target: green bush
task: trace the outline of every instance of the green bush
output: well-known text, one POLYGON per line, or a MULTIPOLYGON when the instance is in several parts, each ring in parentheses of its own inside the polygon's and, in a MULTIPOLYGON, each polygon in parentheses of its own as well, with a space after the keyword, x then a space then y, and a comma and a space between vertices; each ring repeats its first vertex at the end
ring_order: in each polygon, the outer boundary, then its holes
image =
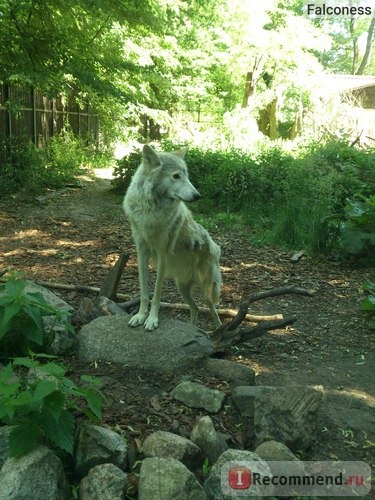
POLYGON ((80 141, 70 132, 64 131, 65 132, 51 138, 46 144, 42 150, 43 164, 43 179, 41 183, 43 187, 60 187, 73 179, 82 172, 85 165, 86 158, 84 148, 80 141))
POLYGON ((375 262, 375 195, 368 198, 360 197, 353 200, 347 200, 347 204, 345 208, 346 220, 340 224, 340 237, 343 249, 346 254, 360 259, 365 262, 370 263, 375 262))
POLYGON ((363 288, 367 293, 367 297, 362 301, 361 306, 361 310, 368 314, 369 320, 368 324, 371 329, 375 331, 375 283, 371 282, 372 281, 367 281, 363 287, 363 288))
POLYGON ((73 327, 69 324, 67 313, 49 305, 40 293, 26 292, 26 282, 17 273, 9 273, 5 283, 0 283, 0 360, 11 356, 28 354, 29 351, 49 351, 53 338, 52 332, 53 322, 47 330, 43 321, 43 316, 52 316, 58 321, 62 321, 67 329, 72 331, 73 327))
POLYGON ((96 165, 95 156, 102 165, 103 161, 108 162, 108 156, 94 151, 92 147, 86 146, 70 132, 65 131, 46 142, 42 148, 38 148, 30 141, 22 138, 18 140, 12 139, 12 141, 6 140, 0 144, 0 179, 1 189, 0 196, 5 196, 22 190, 29 193, 35 193, 47 188, 59 188, 75 180, 76 176, 82 173, 87 166, 96 165))
POLYGON ((43 167, 43 159, 42 152, 30 141, 21 141, 17 142, 3 141, 0 145, 1 150, 0 155, 0 180, 1 188, 0 197, 5 196, 20 190, 25 186, 31 191, 40 189, 40 179, 42 175, 43 167))
MULTIPOLYGON (((83 413, 90 419, 96 421, 101 418, 101 411, 103 399, 100 389, 101 380, 86 376, 81 376, 81 385, 77 385, 71 380, 65 376, 67 369, 52 360, 44 364, 34 358, 16 358, 0 372, 0 423, 12 426, 9 438, 9 452, 11 456, 20 456, 42 443, 46 444, 55 449, 72 454, 74 441, 75 423, 73 412, 83 413)), ((44 354, 37 357, 46 357, 44 354)))
POLYGON ((130 183, 132 177, 142 160, 142 153, 139 151, 133 151, 128 155, 117 161, 113 173, 112 185, 116 192, 125 193, 130 183))

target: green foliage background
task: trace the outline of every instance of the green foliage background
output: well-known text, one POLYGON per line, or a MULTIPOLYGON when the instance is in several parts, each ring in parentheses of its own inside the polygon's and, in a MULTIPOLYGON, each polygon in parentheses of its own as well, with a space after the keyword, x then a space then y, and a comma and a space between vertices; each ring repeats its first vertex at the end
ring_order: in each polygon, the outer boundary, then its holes
MULTIPOLYGON (((191 207, 208 227, 238 228, 255 243, 273 242, 295 248, 304 248, 314 254, 332 253, 371 260, 375 246, 375 236, 372 188, 375 182, 375 150, 357 150, 342 142, 325 144, 311 143, 305 146, 299 145, 292 150, 279 144, 260 149, 251 154, 235 150, 217 151, 195 148, 188 149, 185 159, 189 168, 190 179, 204 198, 191 207), (355 231, 358 238, 357 245, 353 247, 351 235, 355 231), (355 208, 355 213, 348 209, 349 205, 355 208), (360 195, 363 202, 354 201, 360 195)), ((124 194, 134 172, 141 161, 141 151, 135 151, 118 162, 114 174, 113 186, 124 194)), ((174 146, 169 143, 158 147, 171 150, 178 149, 181 144, 174 146)))

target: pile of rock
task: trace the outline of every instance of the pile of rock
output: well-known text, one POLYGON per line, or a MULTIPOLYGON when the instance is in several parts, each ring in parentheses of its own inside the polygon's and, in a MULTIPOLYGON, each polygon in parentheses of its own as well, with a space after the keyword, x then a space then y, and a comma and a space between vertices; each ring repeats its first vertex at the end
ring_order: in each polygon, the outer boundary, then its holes
MULTIPOLYGON (((73 467, 78 486, 79 496, 82 500, 120 500, 137 491, 138 498, 144 500, 171 500, 176 498, 217 499, 227 498, 222 489, 222 466, 231 461, 257 461, 264 471, 269 472, 267 461, 288 460, 298 461, 292 450, 309 448, 316 432, 318 410, 322 394, 321 390, 302 387, 258 387, 246 385, 234 385, 228 401, 223 393, 189 381, 182 381, 170 394, 186 406, 204 408, 210 413, 218 413, 224 403, 236 405, 243 419, 244 426, 248 425, 253 429, 255 443, 253 451, 229 449, 224 437, 216 431, 209 415, 199 418, 188 439, 169 432, 159 431, 152 433, 144 440, 136 454, 130 449, 124 437, 109 428, 85 424, 79 431, 76 442, 73 467), (198 481, 196 473, 202 470, 203 461, 207 464, 205 481, 198 481)), ((47 499, 69 499, 69 490, 61 460, 43 445, 19 459, 7 458, 6 440, 10 429, 3 426, 0 430, 0 500, 40 498, 47 499)), ((227 378, 236 377, 239 384, 252 379, 251 370, 229 361, 211 360, 208 368, 214 371, 221 367, 227 378)))

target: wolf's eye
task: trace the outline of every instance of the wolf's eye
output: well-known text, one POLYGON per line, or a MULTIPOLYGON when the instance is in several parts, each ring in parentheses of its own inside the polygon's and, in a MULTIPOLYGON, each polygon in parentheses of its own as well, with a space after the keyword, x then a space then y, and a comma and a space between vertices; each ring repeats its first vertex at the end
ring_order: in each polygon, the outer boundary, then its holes
POLYGON ((179 173, 175 173, 174 175, 173 173, 173 178, 176 179, 176 180, 181 178, 181 175, 179 173))

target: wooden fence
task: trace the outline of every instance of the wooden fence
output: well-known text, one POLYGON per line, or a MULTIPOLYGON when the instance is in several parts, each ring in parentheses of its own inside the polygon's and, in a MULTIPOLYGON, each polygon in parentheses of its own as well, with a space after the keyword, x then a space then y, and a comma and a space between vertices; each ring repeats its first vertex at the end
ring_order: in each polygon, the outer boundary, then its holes
POLYGON ((88 103, 78 103, 74 96, 66 98, 60 96, 54 99, 49 98, 27 85, 16 85, 0 84, 0 139, 22 139, 26 138, 32 140, 37 146, 41 146, 44 142, 54 135, 58 134, 64 127, 70 128, 74 135, 79 136, 88 141, 97 141, 99 133, 99 117, 88 103))

